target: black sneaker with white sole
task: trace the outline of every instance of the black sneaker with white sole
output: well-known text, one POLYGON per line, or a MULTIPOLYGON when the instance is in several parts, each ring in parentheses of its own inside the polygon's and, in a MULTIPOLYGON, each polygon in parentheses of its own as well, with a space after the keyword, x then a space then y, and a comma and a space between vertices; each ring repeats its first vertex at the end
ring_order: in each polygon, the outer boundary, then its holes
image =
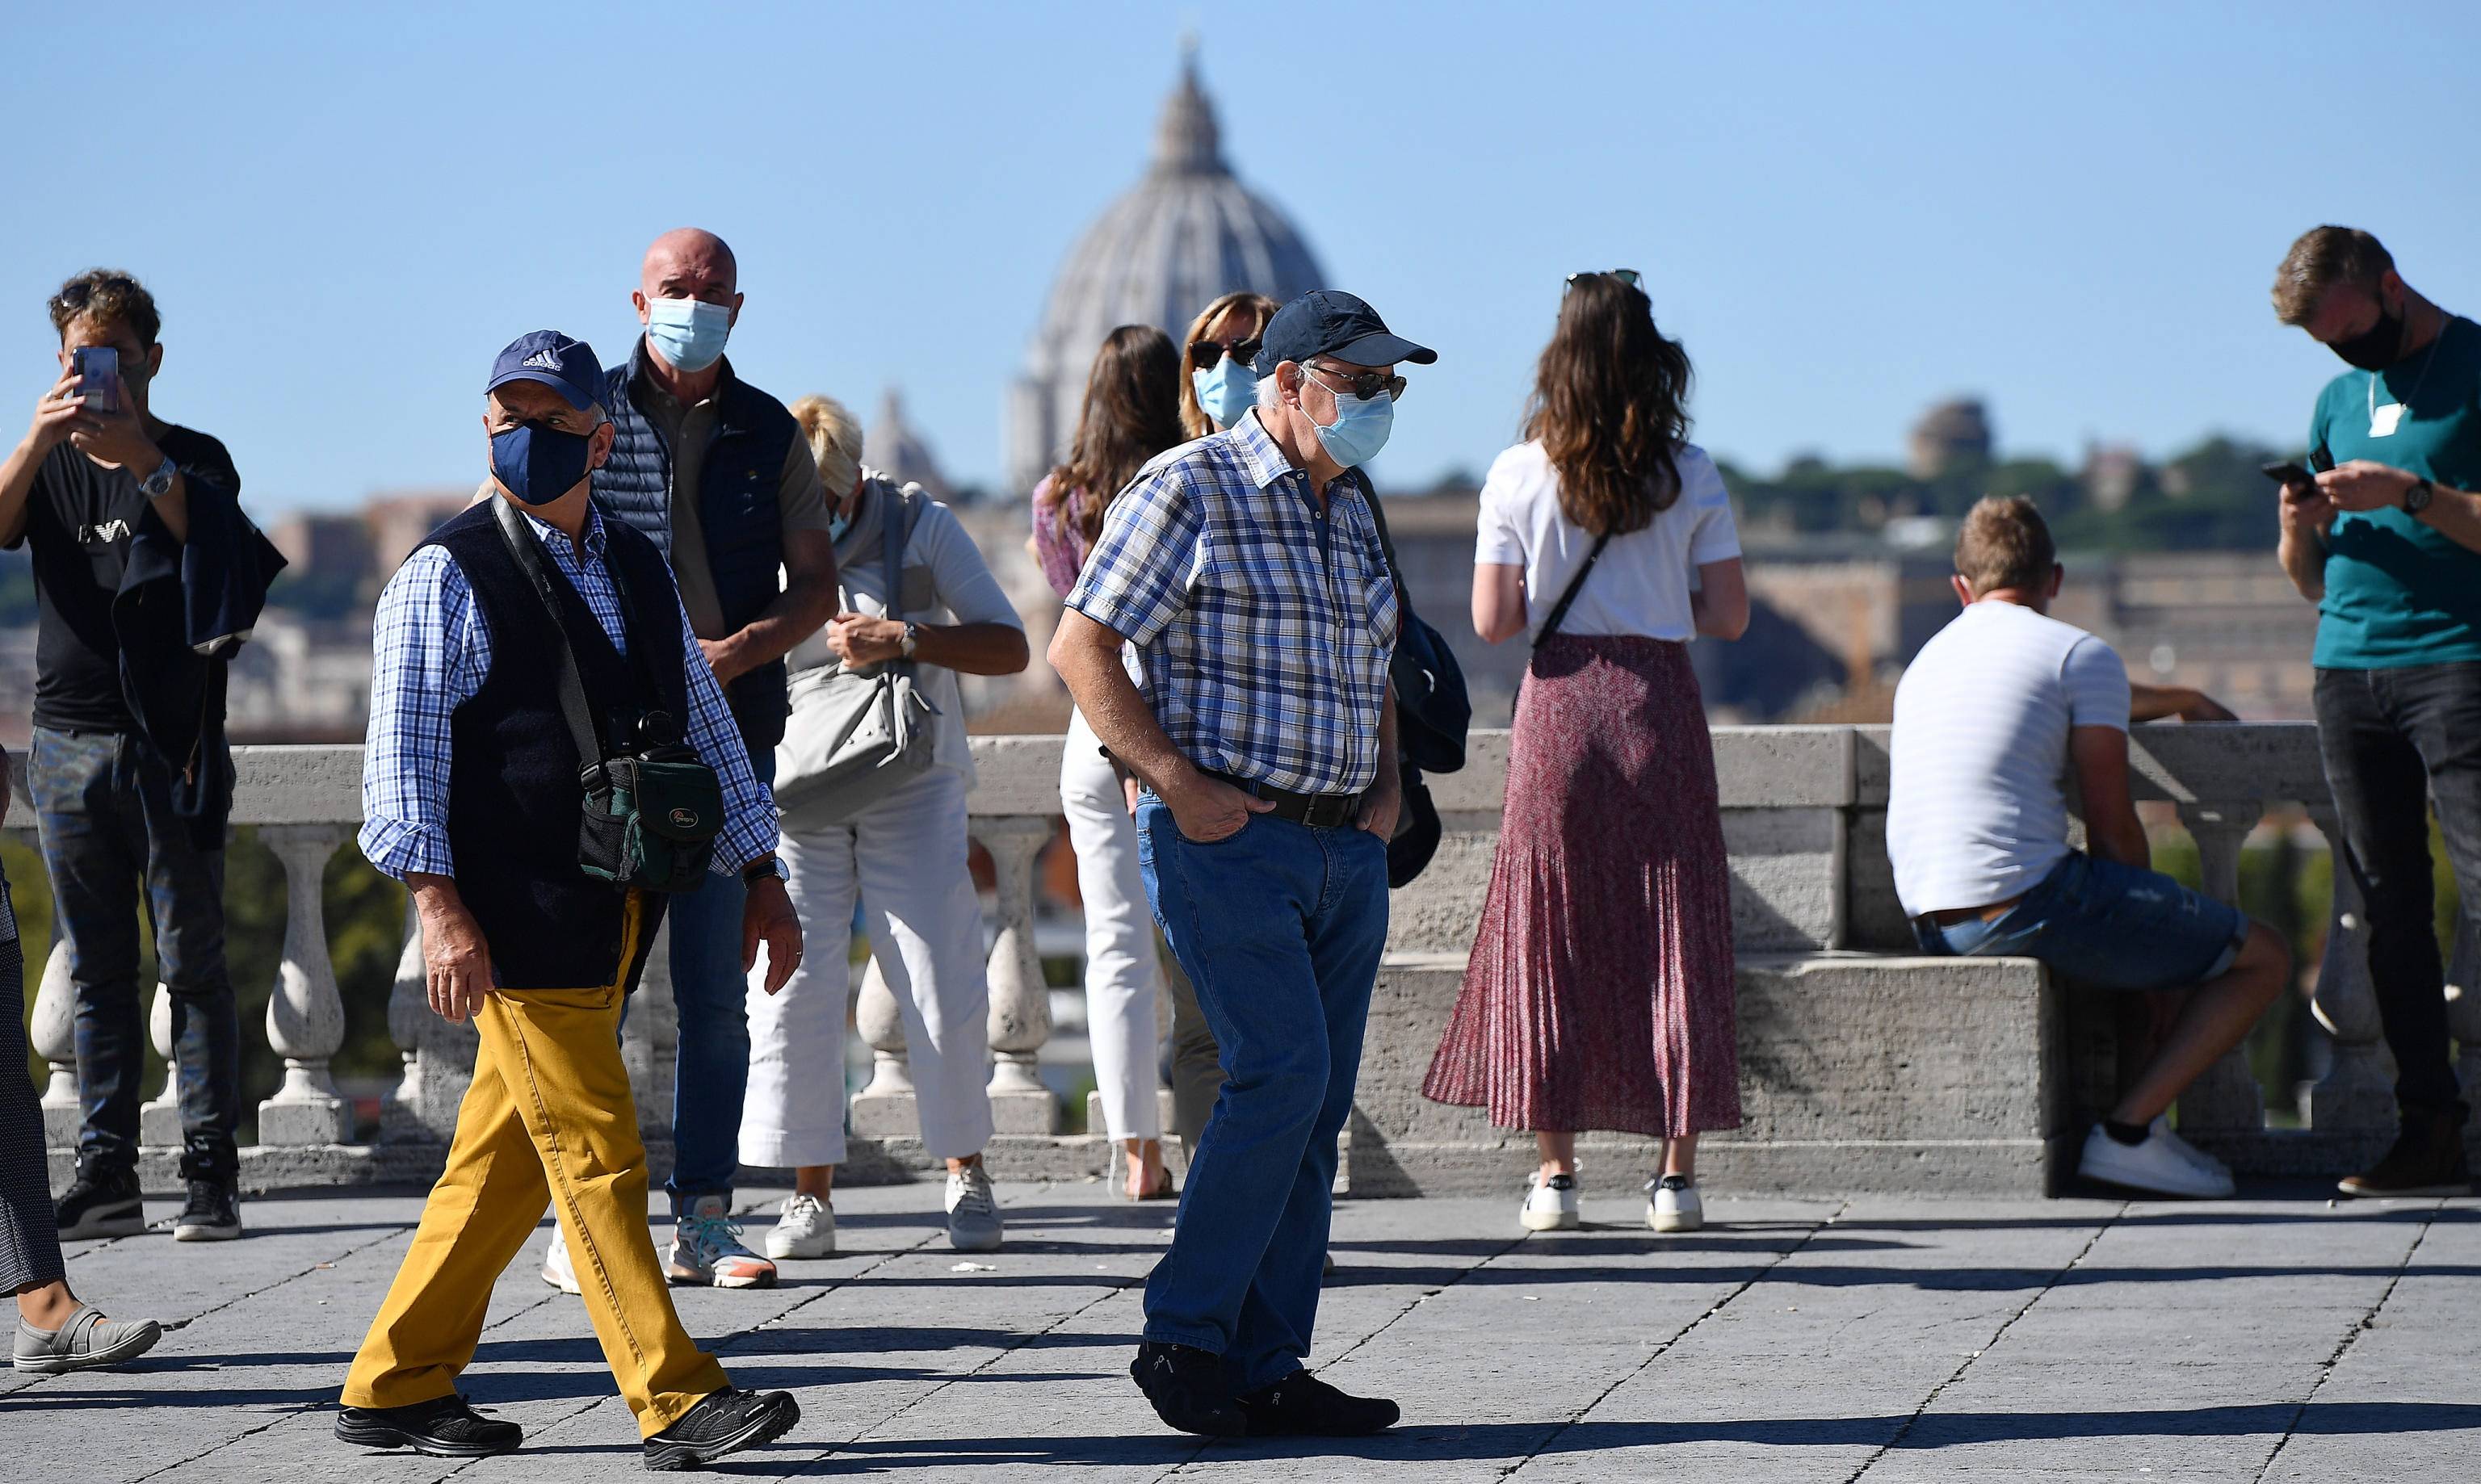
POLYGON ((134 1171, 106 1175, 81 1173, 55 1205, 55 1219, 59 1237, 65 1240, 89 1239, 133 1236, 144 1231, 140 1186, 134 1171))
POLYGON ((233 1185, 213 1180, 192 1178, 187 1182, 188 1199, 173 1227, 174 1239, 184 1241, 232 1240, 242 1236, 242 1225, 238 1211, 237 1193, 233 1185))
POLYGON ((523 1440, 519 1424, 482 1417, 461 1395, 453 1394, 424 1402, 390 1408, 343 1407, 334 1425, 335 1436, 343 1442, 369 1448, 391 1449, 408 1447, 425 1454, 443 1457, 475 1458, 515 1451, 523 1440))
POLYGON ((654 1471, 696 1470, 727 1455, 776 1440, 797 1423, 800 1414, 797 1400, 785 1391, 763 1393, 727 1387, 705 1396, 675 1423, 644 1440, 644 1468, 654 1471))

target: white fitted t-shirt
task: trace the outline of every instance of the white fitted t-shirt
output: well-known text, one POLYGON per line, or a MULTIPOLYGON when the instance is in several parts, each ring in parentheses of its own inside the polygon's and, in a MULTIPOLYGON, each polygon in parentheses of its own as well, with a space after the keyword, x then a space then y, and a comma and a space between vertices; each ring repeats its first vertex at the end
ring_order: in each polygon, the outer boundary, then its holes
POLYGON ((2130 691, 2123 661, 2108 645, 2086 632, 2012 602, 1987 600, 1971 605, 1925 644, 1901 678, 1894 700, 1887 840, 1898 896, 1908 916, 1990 905, 2010 899, 2036 885, 2070 853, 2064 788, 2073 727, 2102 726, 2125 731, 2129 724, 2130 691))
MULTIPOLYGON (((1630 635, 1680 641, 1695 637, 1690 595, 1695 567, 1741 555, 1727 491, 1710 456, 1693 445, 1681 445, 1676 456, 1682 493, 1646 529, 1613 536, 1561 624, 1560 634, 1601 636, 1630 635)), ((1482 487, 1476 561, 1480 564, 1524 568, 1528 637, 1534 637, 1593 548, 1595 537, 1567 519, 1558 500, 1558 477, 1538 440, 1507 449, 1494 462, 1482 487)))

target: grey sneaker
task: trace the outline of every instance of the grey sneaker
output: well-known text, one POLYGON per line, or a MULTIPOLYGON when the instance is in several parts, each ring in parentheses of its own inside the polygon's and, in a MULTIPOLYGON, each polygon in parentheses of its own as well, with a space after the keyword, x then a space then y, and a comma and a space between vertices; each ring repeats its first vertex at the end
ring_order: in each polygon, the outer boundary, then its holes
POLYGON ((161 1338, 161 1328, 154 1320, 110 1321, 91 1306, 81 1306, 62 1327, 47 1332, 18 1320, 12 1356, 16 1370, 47 1374, 112 1367, 141 1355, 152 1347, 161 1338))
POLYGON ((949 1239, 953 1250, 964 1252, 987 1252, 997 1250, 1002 1244, 1004 1230, 991 1181, 981 1163, 978 1161, 949 1175, 945 1197, 949 1239))

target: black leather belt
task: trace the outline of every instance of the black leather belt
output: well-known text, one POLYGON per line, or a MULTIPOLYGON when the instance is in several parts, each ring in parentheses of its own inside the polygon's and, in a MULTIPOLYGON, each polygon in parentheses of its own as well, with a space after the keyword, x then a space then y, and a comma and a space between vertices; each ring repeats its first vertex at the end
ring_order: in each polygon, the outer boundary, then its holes
POLYGON ((1362 794, 1316 794, 1294 793, 1211 769, 1200 769, 1202 773, 1275 805, 1271 813, 1277 818, 1314 827, 1341 828, 1356 821, 1362 794))

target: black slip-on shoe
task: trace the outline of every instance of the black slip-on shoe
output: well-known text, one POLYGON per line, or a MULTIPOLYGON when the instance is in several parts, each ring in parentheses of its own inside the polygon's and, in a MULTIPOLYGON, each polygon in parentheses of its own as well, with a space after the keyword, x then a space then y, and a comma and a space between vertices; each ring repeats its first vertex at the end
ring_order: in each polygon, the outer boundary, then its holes
POLYGON ((1247 1420, 1249 1437, 1318 1436, 1348 1437, 1374 1434, 1393 1426, 1400 1418, 1400 1407, 1391 1399, 1353 1397, 1303 1369, 1235 1399, 1247 1420))
POLYGON ((769 1443, 782 1436, 797 1423, 800 1414, 797 1400, 786 1391, 763 1393, 728 1387, 703 1397, 675 1423, 644 1441, 644 1467, 651 1471, 692 1471, 737 1451, 769 1443))
POLYGON ((1177 1430, 1201 1436, 1239 1437, 1248 1433, 1247 1419, 1229 1393, 1220 1358, 1195 1347, 1164 1342, 1142 1341, 1129 1371, 1162 1421, 1177 1430))
POLYGON ((139 1235, 145 1229, 139 1184, 134 1171, 109 1175, 80 1174, 54 1207, 58 1237, 65 1240, 90 1239, 139 1235))
POLYGON ((392 1408, 342 1407, 333 1430, 340 1441, 361 1446, 385 1449, 406 1447, 433 1456, 467 1458, 488 1456, 516 1451, 522 1441, 522 1429, 517 1423, 483 1418, 459 1395, 453 1394, 431 1400, 392 1408))
POLYGON ((194 1178, 187 1181, 187 1202, 173 1224, 173 1238, 182 1241, 232 1240, 243 1235, 236 1189, 232 1185, 214 1180, 194 1178))

